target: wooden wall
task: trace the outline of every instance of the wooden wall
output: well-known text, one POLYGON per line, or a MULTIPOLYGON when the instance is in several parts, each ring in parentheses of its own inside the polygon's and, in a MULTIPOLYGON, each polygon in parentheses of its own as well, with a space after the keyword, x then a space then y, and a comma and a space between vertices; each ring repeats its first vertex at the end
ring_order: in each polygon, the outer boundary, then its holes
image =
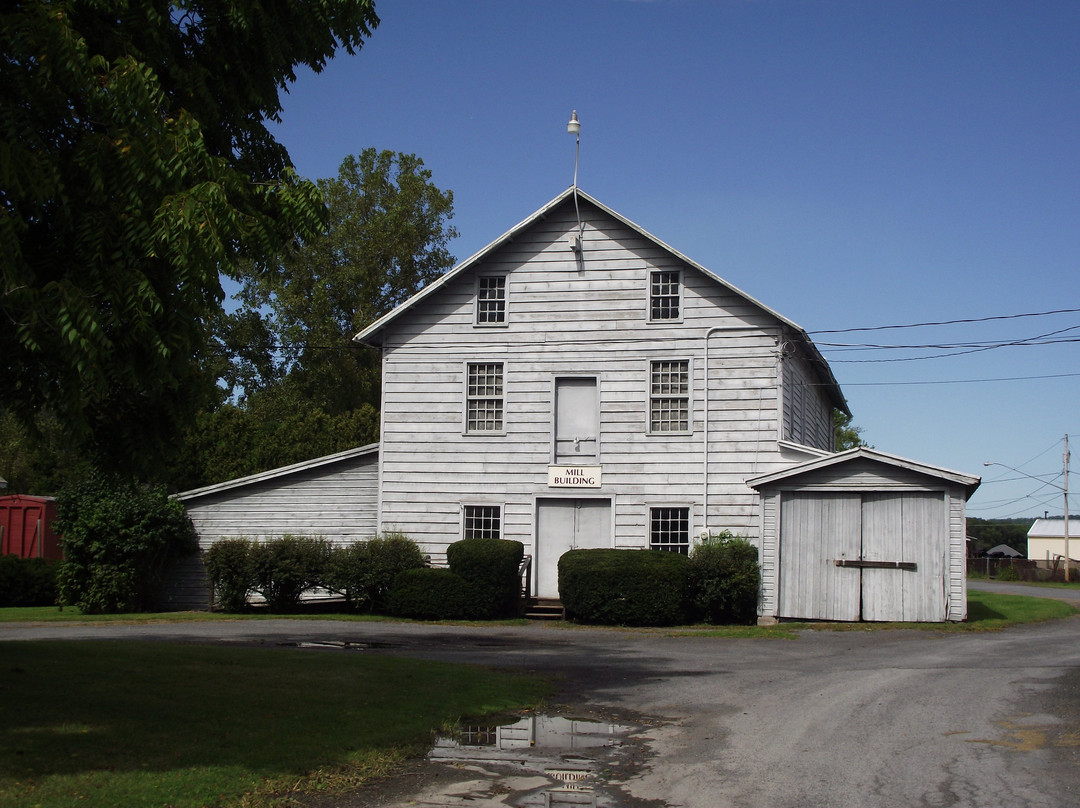
MULTIPOLYGON (((599 384, 602 487, 584 493, 612 497, 616 547, 645 547, 650 505, 683 505, 691 508, 693 536, 707 528, 754 536, 758 530, 757 498, 744 479, 784 465, 776 443, 783 435, 780 396, 800 388, 795 383, 780 384, 782 366, 795 365, 790 378, 809 378, 800 356, 780 357, 781 324, 776 317, 686 263, 666 249, 586 202, 581 213, 586 224, 584 259, 580 264, 566 240, 577 227, 572 203, 558 208, 396 320, 388 329, 384 343, 380 525, 384 529, 400 529, 417 539, 438 559, 447 545, 461 537, 461 504, 503 505, 503 536, 532 546, 536 496, 573 496, 573 492, 547 488, 547 466, 552 461, 553 389, 556 376, 596 376, 599 384), (692 431, 688 434, 648 434, 649 362, 655 359, 688 359, 692 378, 692 431), (464 380, 467 362, 504 362, 505 382, 505 435, 463 435, 464 380), (682 321, 648 323, 648 278, 651 269, 682 269, 682 321), (507 273, 507 323, 498 327, 474 325, 475 274, 507 273), (708 465, 705 461, 706 363, 708 367, 708 465), (706 474, 708 478, 708 521, 704 515, 706 474)), ((831 410, 819 388, 804 385, 803 399, 784 408, 788 428, 822 449, 831 449, 831 410)))

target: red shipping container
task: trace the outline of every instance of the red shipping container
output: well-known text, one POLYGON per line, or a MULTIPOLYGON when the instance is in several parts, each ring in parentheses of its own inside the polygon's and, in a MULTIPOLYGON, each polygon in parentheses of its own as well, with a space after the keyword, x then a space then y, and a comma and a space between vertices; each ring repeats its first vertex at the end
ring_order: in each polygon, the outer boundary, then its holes
POLYGON ((22 495, 0 496, 0 554, 11 554, 26 558, 43 557, 49 559, 62 559, 62 552, 58 538, 53 531, 52 524, 56 517, 56 504, 53 498, 22 495))

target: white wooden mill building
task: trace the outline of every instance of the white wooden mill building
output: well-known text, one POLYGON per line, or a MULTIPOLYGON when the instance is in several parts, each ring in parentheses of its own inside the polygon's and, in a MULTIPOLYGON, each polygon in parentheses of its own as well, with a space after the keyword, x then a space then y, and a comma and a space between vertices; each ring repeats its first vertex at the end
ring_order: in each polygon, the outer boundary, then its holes
MULTIPOLYGON (((797 582, 805 572, 787 559, 762 496, 746 482, 832 458, 832 413, 848 406, 828 365, 803 329, 573 186, 354 338, 382 352, 381 436, 373 523, 379 531, 402 530, 440 562, 450 544, 466 536, 521 540, 532 559, 530 589, 540 597, 557 597, 557 561, 570 548, 654 548, 685 551, 702 535, 727 530, 765 546, 763 616, 782 617, 780 590, 797 582)), ((959 543, 963 547, 963 495, 958 494, 926 537, 949 566, 936 570, 938 593, 956 576, 950 542, 959 512, 959 543)), ((190 501, 195 519, 211 525, 213 516, 197 513, 201 502, 221 509, 224 489, 190 501)), ((963 619, 957 605, 963 597, 952 583, 952 610, 928 609, 935 619, 963 619)), ((832 525, 822 524, 819 539, 833 535, 832 525)), ((822 604, 819 618, 841 614, 822 604)), ((849 610, 838 619, 861 619, 849 610)))

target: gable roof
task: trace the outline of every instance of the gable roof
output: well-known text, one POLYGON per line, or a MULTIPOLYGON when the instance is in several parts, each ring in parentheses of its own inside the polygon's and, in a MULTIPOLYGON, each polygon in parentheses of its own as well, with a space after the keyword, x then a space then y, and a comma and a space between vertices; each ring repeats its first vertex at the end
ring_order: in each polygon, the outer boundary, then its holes
MULTIPOLYGON (((1064 517, 1053 517, 1037 518, 1027 532, 1028 538, 1063 538, 1065 523, 1064 517)), ((1069 516, 1069 529, 1070 537, 1080 538, 1080 518, 1069 516)))
POLYGON ((454 267, 394 309, 371 324, 353 337, 354 341, 377 347, 381 345, 383 333, 387 328, 426 299, 437 294, 439 290, 478 265, 495 251, 563 205, 573 203, 575 199, 589 203, 730 292, 743 299, 788 327, 807 350, 813 363, 822 376, 834 406, 850 415, 845 398, 828 364, 803 328, 678 251, 630 220, 605 205, 575 186, 571 186, 537 211, 511 228, 477 252, 454 267))
POLYGON ((981 482, 980 477, 965 474, 940 467, 911 460, 866 447, 857 447, 852 449, 809 461, 775 472, 747 479, 746 483, 750 488, 760 489, 774 483, 829 467, 848 463, 861 459, 865 459, 944 480, 964 487, 969 497, 979 486, 981 482))
POLYGON ((369 455, 378 455, 379 443, 364 446, 313 459, 308 460, 207 486, 178 493, 173 495, 175 499, 185 502, 226 491, 288 476, 294 474, 335 464, 369 455))

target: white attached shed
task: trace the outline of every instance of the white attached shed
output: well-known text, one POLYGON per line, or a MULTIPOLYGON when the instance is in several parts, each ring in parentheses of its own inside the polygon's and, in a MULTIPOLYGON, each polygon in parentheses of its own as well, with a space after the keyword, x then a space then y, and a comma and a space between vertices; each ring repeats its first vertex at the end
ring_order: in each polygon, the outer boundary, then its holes
POLYGON ((204 551, 221 538, 243 538, 260 539, 291 534, 323 537, 338 545, 346 545, 373 537, 377 534, 378 472, 378 444, 362 447, 177 494, 176 498, 183 503, 199 537, 199 554, 179 563, 166 585, 162 607, 176 609, 201 609, 210 606, 209 585, 201 558, 204 551))
POLYGON ((762 617, 808 620, 937 622, 966 620, 965 504, 980 482, 980 478, 897 457, 864 447, 817 459, 747 481, 761 496, 762 617))

